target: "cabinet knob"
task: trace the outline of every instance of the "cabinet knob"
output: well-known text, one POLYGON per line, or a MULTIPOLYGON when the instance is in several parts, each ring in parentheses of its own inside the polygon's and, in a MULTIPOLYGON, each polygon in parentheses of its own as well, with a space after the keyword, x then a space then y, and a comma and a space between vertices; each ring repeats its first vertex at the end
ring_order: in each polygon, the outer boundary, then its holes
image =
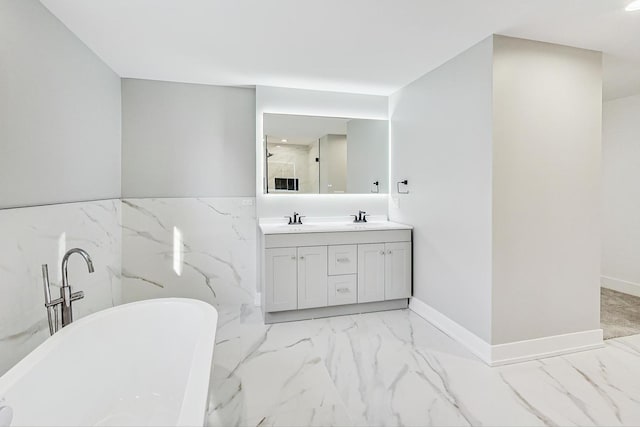
POLYGON ((296 260, 296 256, 291 256, 292 261, 293 260, 296 260))
POLYGON ((387 254, 392 254, 392 252, 393 251, 389 250, 388 249, 387 254))
POLYGON ((304 260, 306 258, 304 256, 300 256, 299 258, 300 260, 304 260))
POLYGON ((383 250, 381 250, 380 253, 380 255, 385 255, 385 251, 383 250))

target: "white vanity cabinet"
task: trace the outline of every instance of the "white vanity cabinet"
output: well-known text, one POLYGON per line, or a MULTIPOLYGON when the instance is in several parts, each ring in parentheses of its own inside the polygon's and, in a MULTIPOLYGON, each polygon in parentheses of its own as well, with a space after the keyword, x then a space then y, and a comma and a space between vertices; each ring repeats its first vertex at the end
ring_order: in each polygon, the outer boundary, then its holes
POLYGON ((327 284, 327 246, 318 247, 282 248, 266 249, 265 257, 266 287, 265 286, 267 304, 272 312, 326 306, 328 297, 327 284))
POLYGON ((358 251, 358 245, 335 245, 333 246, 329 246, 328 250, 329 256, 329 275, 333 276, 338 275, 355 274, 357 273, 358 251))
POLYGON ((298 259, 297 262, 297 308, 302 309, 327 306, 328 297, 327 252, 327 246, 315 246, 313 247, 301 247, 297 248, 298 259))
POLYGON ((385 244, 385 300, 391 300, 399 298, 404 298, 411 294, 411 261, 412 257, 411 250, 411 244, 408 242, 395 242, 385 244))
POLYGON ((384 300, 391 300, 410 297, 411 291, 411 242, 393 242, 391 243, 367 244, 358 246, 358 302, 368 302, 384 300))
POLYGON ((335 306, 347 304, 354 304, 358 302, 357 297, 357 275, 340 275, 338 276, 330 276, 328 283, 328 306, 335 306))
POLYGON ((385 270, 384 255, 385 247, 385 243, 377 243, 373 244, 358 245, 358 301, 362 303, 376 301, 384 300, 385 270))
POLYGON ((411 246, 411 228, 400 224, 394 225, 386 222, 379 226, 349 227, 347 232, 312 226, 276 227, 260 227, 262 307, 266 323, 402 308, 406 308, 411 294, 412 263, 411 246))
POLYGON ((281 311, 297 309, 297 252, 296 248, 275 248, 266 250, 265 265, 265 278, 267 286, 265 288, 267 305, 271 311, 281 311))

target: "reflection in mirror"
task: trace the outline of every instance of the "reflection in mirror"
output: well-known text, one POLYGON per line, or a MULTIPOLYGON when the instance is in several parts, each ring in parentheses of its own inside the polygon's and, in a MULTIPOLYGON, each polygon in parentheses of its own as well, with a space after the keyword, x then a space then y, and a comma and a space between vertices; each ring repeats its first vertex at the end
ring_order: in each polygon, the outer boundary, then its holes
POLYGON ((266 192, 271 193, 307 194, 386 193, 388 182, 388 122, 384 120, 356 119, 275 114, 264 114, 265 168, 266 192))

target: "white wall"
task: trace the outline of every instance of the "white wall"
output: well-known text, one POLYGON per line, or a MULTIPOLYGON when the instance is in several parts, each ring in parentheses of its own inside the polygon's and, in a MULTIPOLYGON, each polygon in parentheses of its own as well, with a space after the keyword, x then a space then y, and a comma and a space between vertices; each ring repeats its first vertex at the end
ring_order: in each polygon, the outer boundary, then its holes
POLYGON ((599 329, 600 215, 602 73, 601 53, 533 41, 496 36, 494 40, 493 114, 493 298, 492 343, 497 344, 595 329, 599 329))
POLYGON ((347 124, 347 193, 370 193, 373 187, 372 183, 378 180, 380 193, 388 193, 389 185, 388 179, 389 161, 389 125, 387 121, 351 119, 347 124))
POLYGON ((100 199, 116 198, 120 196, 120 78, 36 0, 0 1, 0 208, 100 199))
POLYGON ((255 93, 254 89, 174 83, 131 79, 122 79, 123 136, 122 141, 122 197, 214 197, 253 196, 255 192, 255 93))
POLYGON ((264 194, 263 189, 264 166, 263 127, 263 113, 272 113, 306 115, 353 118, 388 119, 388 97, 378 96, 316 91, 259 86, 256 89, 256 117, 255 150, 257 173, 255 182, 258 217, 278 217, 291 214, 294 210, 308 216, 324 216, 347 215, 362 209, 371 214, 386 215, 388 204, 387 195, 341 195, 314 195, 264 194))
POLYGON ((640 296, 640 94, 604 103, 603 108, 603 231, 602 282, 604 286, 640 296))
POLYGON ((394 94, 390 98, 390 126, 392 202, 389 207, 390 219, 414 225, 413 240, 414 296, 423 301, 488 342, 491 334, 491 168, 492 118, 491 114, 492 82, 492 41, 490 37, 394 94), (395 186, 396 181, 408 179, 410 194, 397 196, 395 186))

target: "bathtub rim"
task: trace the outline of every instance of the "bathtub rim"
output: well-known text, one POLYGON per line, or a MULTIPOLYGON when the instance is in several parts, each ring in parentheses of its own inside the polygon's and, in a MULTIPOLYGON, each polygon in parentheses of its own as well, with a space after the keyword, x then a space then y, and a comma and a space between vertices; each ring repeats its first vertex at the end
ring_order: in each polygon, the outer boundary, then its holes
POLYGON ((44 360, 48 354, 55 350, 67 336, 77 329, 109 315, 113 315, 119 311, 128 310, 138 306, 157 305, 169 305, 173 303, 185 304, 196 307, 205 314, 202 327, 197 336, 180 409, 176 423, 177 426, 185 426, 204 425, 205 421, 208 401, 209 384, 213 362, 213 351, 215 343, 218 315, 216 308, 206 302, 189 298, 156 298, 123 304, 95 312, 77 320, 49 337, 0 377, 0 398, 36 365, 44 360))

